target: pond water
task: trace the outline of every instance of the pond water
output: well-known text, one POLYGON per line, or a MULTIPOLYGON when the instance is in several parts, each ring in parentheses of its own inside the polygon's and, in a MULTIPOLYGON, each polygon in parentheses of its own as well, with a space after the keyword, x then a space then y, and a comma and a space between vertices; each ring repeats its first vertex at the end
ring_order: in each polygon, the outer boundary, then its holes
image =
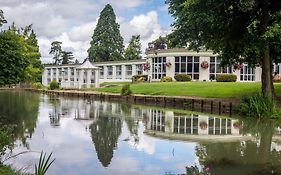
POLYGON ((0 96, 0 121, 14 126, 14 145, 11 152, 9 150, 2 158, 6 164, 11 164, 14 168, 23 170, 25 172, 33 172, 35 164, 38 160, 42 150, 47 153, 53 153, 55 161, 46 174, 52 175, 117 174, 155 175, 178 174, 184 174, 188 171, 193 172, 199 171, 203 174, 241 175, 246 174, 281 174, 281 132, 278 121, 242 120, 196 113, 179 110, 103 101, 96 101, 78 98, 66 98, 28 92, 13 92, 1 91, 0 96), (12 158, 8 158, 24 151, 29 151, 12 158))

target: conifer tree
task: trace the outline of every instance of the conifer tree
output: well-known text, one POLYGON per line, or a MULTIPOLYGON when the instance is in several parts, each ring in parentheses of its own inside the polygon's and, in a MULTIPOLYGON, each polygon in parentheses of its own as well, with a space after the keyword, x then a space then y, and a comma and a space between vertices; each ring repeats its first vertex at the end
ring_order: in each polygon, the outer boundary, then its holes
POLYGON ((127 48, 126 48, 124 56, 126 60, 132 60, 141 59, 141 50, 140 35, 135 35, 137 36, 132 36, 132 37, 127 48))
POLYGON ((120 60, 124 59, 122 55, 124 50, 123 41, 119 28, 120 28, 119 24, 116 21, 116 16, 112 7, 110 4, 107 4, 103 10, 101 11, 99 20, 93 34, 90 48, 88 50, 89 58, 90 60, 94 60, 95 62, 106 61, 120 60))

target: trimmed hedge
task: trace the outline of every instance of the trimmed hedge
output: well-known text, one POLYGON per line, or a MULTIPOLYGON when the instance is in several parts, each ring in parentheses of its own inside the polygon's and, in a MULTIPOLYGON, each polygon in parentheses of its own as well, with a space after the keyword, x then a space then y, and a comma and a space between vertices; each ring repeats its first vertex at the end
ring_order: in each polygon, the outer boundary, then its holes
POLYGON ((121 95, 124 96, 131 95, 132 93, 131 88, 130 90, 130 85, 129 84, 125 84, 124 86, 123 84, 121 91, 121 95))
POLYGON ((174 77, 176 81, 191 81, 192 79, 190 75, 184 74, 176 74, 174 77))
POLYGON ((132 76, 132 82, 143 82, 148 81, 148 75, 136 75, 132 76))
POLYGON ((172 77, 167 76, 163 76, 165 77, 162 77, 160 81, 163 82, 172 82, 172 77))
POLYGON ((236 82, 237 78, 237 76, 233 74, 217 74, 216 79, 217 82, 236 82))

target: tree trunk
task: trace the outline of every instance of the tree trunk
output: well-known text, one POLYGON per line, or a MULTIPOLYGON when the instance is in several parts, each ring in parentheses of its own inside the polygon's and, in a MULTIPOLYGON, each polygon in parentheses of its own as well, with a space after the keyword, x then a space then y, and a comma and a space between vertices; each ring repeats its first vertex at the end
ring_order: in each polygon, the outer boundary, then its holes
POLYGON ((268 95, 274 97, 274 88, 273 84, 272 69, 272 58, 270 56, 269 46, 265 46, 265 48, 263 52, 262 65, 262 78, 261 76, 262 82, 262 92, 264 95, 268 95))
MULTIPOLYGON (((268 95, 272 97, 274 97, 274 88, 273 83, 272 68, 273 64, 272 59, 270 55, 270 50, 269 45, 266 40, 265 38, 263 42, 264 43, 263 52, 261 63, 262 67, 262 78, 261 76, 262 82, 262 92, 264 95, 268 95)), ((267 28, 269 24, 270 13, 269 10, 269 4, 270 4, 269 0, 264 0, 260 2, 262 6, 261 9, 261 21, 260 36, 263 37, 263 36, 267 30, 267 28)))

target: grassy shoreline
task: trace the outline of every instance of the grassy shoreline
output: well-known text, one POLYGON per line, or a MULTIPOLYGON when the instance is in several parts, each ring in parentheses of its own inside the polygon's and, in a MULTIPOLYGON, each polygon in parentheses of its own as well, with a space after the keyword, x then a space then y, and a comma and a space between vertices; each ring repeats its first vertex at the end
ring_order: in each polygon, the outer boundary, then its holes
MULTIPOLYGON (((212 98, 231 98, 240 99, 244 96, 249 94, 256 93, 261 91, 261 83, 259 82, 255 83, 251 82, 236 82, 232 83, 226 82, 228 83, 218 82, 161 82, 156 82, 154 83, 136 83, 130 84, 131 89, 133 94, 154 95, 179 96, 201 97, 212 98)), ((102 92, 115 93, 120 94, 123 83, 105 83, 106 86, 96 89, 86 89, 89 90, 93 90, 98 92, 102 92)), ((276 95, 281 94, 281 84, 279 83, 274 84, 276 95)))

